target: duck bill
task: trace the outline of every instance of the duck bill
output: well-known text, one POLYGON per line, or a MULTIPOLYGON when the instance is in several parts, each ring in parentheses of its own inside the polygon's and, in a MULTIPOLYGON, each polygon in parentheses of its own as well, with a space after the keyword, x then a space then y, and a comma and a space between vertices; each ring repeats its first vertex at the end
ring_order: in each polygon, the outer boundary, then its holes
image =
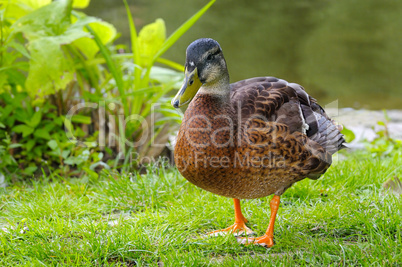
POLYGON ((186 68, 185 74, 185 78, 183 84, 181 88, 173 99, 171 103, 172 104, 174 108, 181 108, 188 105, 194 97, 198 91, 202 84, 198 76, 197 68, 195 68, 192 72, 188 72, 186 68))

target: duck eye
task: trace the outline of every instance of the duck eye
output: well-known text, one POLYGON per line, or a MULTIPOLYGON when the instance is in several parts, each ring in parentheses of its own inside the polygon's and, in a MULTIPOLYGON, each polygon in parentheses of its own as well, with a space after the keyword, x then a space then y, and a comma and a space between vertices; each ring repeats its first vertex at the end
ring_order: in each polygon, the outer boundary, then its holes
POLYGON ((208 54, 207 60, 211 60, 215 57, 211 54, 209 56, 208 54))

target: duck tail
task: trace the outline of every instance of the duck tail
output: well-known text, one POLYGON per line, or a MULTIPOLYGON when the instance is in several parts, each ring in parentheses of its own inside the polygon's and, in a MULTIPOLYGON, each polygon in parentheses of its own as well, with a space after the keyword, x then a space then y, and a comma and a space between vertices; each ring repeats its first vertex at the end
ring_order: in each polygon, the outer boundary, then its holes
POLYGON ((327 116, 318 112, 313 112, 312 115, 317 123, 317 131, 309 136, 308 137, 312 140, 316 142, 323 147, 326 151, 332 155, 338 151, 346 147, 346 142, 343 135, 341 131, 343 127, 339 125, 334 121, 327 116))

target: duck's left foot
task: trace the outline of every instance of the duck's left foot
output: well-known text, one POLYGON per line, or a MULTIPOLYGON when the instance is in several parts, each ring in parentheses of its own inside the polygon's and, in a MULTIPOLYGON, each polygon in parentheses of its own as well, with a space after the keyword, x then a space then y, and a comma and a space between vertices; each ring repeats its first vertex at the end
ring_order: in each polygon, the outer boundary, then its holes
POLYGON ((248 237, 243 238, 241 237, 237 237, 237 241, 241 244, 248 245, 254 244, 270 248, 271 247, 274 245, 273 238, 273 236, 270 236, 265 234, 265 235, 256 238, 248 237))
POLYGON ((207 234, 207 236, 221 236, 229 234, 233 234, 236 236, 245 235, 243 234, 250 235, 251 235, 255 233, 249 228, 248 228, 244 222, 239 222, 241 223, 235 223, 231 226, 225 229, 219 230, 214 231, 207 234))

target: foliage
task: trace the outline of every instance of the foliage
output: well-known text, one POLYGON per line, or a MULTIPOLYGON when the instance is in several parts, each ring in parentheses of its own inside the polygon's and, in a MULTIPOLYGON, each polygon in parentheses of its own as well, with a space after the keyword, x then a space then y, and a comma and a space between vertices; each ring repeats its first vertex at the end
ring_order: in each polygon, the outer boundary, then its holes
MULTIPOLYGON (((50 176, 31 183, 15 184, 0 191, 0 266, 26 265, 113 266, 137 265, 144 266, 202 266, 396 266, 402 261, 402 203, 398 197, 387 193, 382 188, 382 183, 389 178, 401 174, 402 156, 392 153, 388 157, 373 159, 367 151, 350 155, 330 168, 324 176, 315 181, 306 179, 297 183, 283 194, 275 226, 275 246, 269 249, 256 246, 243 246, 238 244, 235 237, 231 235, 219 237, 205 238, 204 234, 210 231, 223 228, 233 223, 234 216, 232 200, 202 190, 184 180, 177 171, 163 168, 150 169, 147 175, 137 173, 121 175, 112 171, 103 171, 99 180, 69 179, 49 183, 50 176)), ((242 208, 250 227, 259 234, 263 234, 267 227, 270 209, 270 197, 242 202, 242 208)))
POLYGON ((349 129, 345 126, 343 126, 343 128, 341 132, 343 134, 346 141, 348 143, 352 142, 355 138, 355 135, 353 131, 349 129))
POLYGON ((381 157, 393 155, 392 151, 393 152, 398 151, 402 154, 402 140, 395 139, 391 137, 389 133, 388 126, 390 119, 387 114, 386 110, 384 110, 385 121, 378 121, 377 123, 381 128, 376 133, 377 137, 370 142, 365 142, 366 147, 370 153, 372 153, 373 157, 381 157))
MULTIPOLYGON (((70 172, 72 165, 76 166, 80 170, 83 165, 89 165, 92 163, 96 163, 101 160, 99 149, 91 147, 76 146, 68 140, 63 128, 63 118, 57 116, 56 107, 48 102, 44 103, 39 110, 35 112, 27 103, 29 98, 26 93, 20 93, 14 92, 12 97, 7 94, 0 95, 0 100, 5 103, 5 107, 0 107, 0 118, 3 123, 3 128, 8 129, 15 133, 14 140, 10 140, 10 134, 6 131, 0 131, 0 140, 3 140, 4 144, 0 153, 3 153, 1 165, 2 169, 8 171, 14 168, 21 168, 21 174, 31 176, 36 171, 38 171, 38 166, 47 167, 52 170, 56 174, 62 175, 70 172)), ((70 173, 75 175, 79 175, 80 171, 70 173)), ((83 135, 83 131, 75 133, 78 135, 83 135)))
POLYGON ((170 107, 168 93, 180 85, 183 69, 181 65, 161 57, 206 11, 215 1, 210 2, 167 38, 164 21, 159 19, 137 32, 127 4, 127 13, 130 22, 132 41, 132 49, 114 43, 118 33, 113 25, 73 9, 87 7, 89 0, 61 0, 57 1, 33 0, 0 0, 1 5, 0 92, 0 156, 0 172, 31 174, 50 171, 62 175, 79 175, 84 171, 91 176, 96 176, 95 167, 126 167, 131 153, 143 156, 158 157, 168 141, 168 134, 175 128, 180 116, 170 107))

